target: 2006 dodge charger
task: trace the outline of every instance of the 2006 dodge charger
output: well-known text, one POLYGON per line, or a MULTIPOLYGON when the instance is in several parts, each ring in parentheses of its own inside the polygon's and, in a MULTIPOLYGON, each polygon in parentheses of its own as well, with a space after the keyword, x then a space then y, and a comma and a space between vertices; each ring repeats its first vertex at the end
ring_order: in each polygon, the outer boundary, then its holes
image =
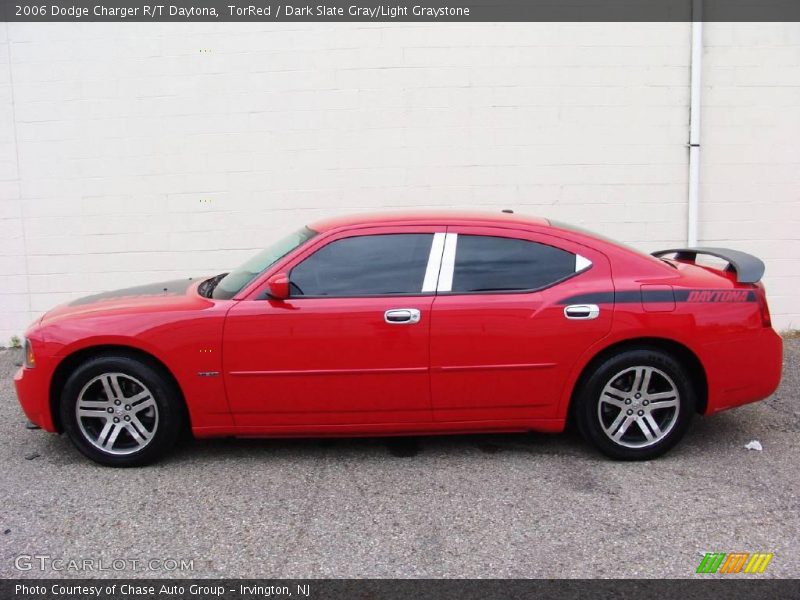
POLYGON ((348 436, 540 431, 559 432, 570 418, 599 450, 615 459, 648 459, 663 453, 680 441, 694 413, 706 415, 768 397, 779 385, 783 342, 772 328, 763 284, 764 263, 743 252, 717 248, 672 249, 646 255, 563 224, 511 214, 422 213, 352 217, 323 221, 290 234, 230 273, 127 289, 84 298, 48 312, 25 333, 25 364, 14 377, 19 398, 28 419, 50 432, 65 432, 81 453, 102 464, 117 466, 143 465, 163 455, 187 427, 196 436, 348 436))

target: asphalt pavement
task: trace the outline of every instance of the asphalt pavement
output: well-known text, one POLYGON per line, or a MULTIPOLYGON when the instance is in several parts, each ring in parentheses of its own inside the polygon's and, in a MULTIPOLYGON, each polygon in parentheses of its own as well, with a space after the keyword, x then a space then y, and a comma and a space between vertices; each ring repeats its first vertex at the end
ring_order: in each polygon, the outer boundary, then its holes
POLYGON ((769 400, 707 418, 696 418, 684 441, 666 457, 643 463, 615 463, 597 454, 574 433, 345 440, 233 440, 189 441, 162 462, 140 470, 98 467, 79 454, 64 437, 27 429, 13 390, 12 375, 21 352, 0 349, 0 577, 6 577, 427 577, 693 577, 704 552, 767 552, 775 554, 762 577, 796 577, 800 570, 800 340, 786 340, 783 384, 769 400), (753 439, 761 443, 763 451, 744 449, 753 439))

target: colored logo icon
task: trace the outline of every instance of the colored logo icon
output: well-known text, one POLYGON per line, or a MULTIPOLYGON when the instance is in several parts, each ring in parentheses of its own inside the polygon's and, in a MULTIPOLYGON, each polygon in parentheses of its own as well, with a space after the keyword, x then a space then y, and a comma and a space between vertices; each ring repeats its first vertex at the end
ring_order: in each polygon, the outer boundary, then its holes
POLYGON ((706 553, 697 568, 695 573, 712 574, 716 573, 727 574, 739 573, 756 574, 763 573, 773 557, 773 553, 706 553))

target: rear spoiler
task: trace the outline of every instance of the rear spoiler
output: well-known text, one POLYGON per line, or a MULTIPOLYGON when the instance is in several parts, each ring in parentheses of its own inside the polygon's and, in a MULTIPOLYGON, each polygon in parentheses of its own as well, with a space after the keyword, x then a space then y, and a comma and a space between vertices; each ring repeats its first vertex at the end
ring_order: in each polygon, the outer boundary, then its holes
POLYGON ((765 270, 765 265, 760 259, 744 252, 724 248, 704 247, 671 249, 653 252, 652 256, 659 258, 673 253, 676 260, 695 262, 698 254, 713 256, 724 260, 729 263, 727 270, 735 271, 737 282, 742 283, 757 283, 763 277, 765 270))

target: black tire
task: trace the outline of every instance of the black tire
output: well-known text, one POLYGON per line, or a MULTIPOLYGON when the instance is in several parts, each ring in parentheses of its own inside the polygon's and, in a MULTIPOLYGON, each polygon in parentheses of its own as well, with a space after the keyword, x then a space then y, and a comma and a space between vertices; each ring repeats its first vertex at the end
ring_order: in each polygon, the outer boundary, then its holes
POLYGON ((150 464, 168 452, 186 427, 186 413, 180 393, 173 382, 157 366, 130 356, 118 355, 99 355, 88 360, 75 369, 66 382, 60 398, 60 415, 65 433, 80 452, 99 464, 117 467, 136 467, 150 464), (83 391, 82 407, 96 404, 98 417, 78 419, 76 407, 83 391), (136 407, 125 403, 125 393, 142 396, 149 405, 136 415, 136 407), (108 451, 98 448, 105 425, 111 429, 104 439, 109 442, 115 429, 119 429, 108 451), (113 394, 121 392, 120 401, 110 399, 104 387, 114 379, 113 394), (112 416, 105 416, 106 410, 127 410, 131 412, 111 413, 119 425, 111 423, 112 416), (138 426, 134 427, 129 415, 133 415, 138 426))
POLYGON ((652 348, 639 348, 625 351, 601 361, 592 367, 576 391, 574 413, 577 426, 583 437, 606 455, 616 460, 647 460, 660 456, 677 444, 684 435, 695 412, 696 396, 694 388, 685 368, 675 358, 660 350, 652 348), (644 381, 650 381, 648 391, 638 393, 634 385, 642 385, 644 381), (670 400, 670 388, 674 389, 677 398, 670 400), (614 433, 620 436, 617 442, 612 438, 614 433), (673 415, 673 407, 677 412, 673 415))

